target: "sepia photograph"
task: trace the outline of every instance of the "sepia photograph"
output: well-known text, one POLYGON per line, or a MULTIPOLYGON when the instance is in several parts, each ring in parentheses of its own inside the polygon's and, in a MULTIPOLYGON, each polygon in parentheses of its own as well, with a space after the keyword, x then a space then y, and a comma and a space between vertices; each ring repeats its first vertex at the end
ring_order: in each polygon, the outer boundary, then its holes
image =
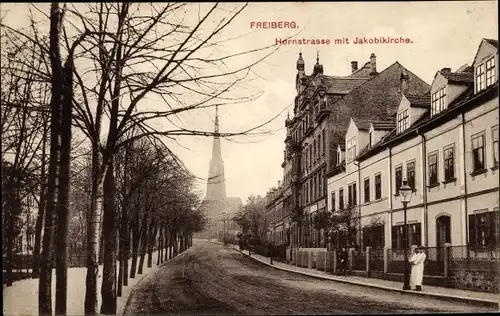
POLYGON ((106 2, 0 3, 0 45, 3 316, 55 315, 292 315, 500 313, 499 102, 498 1, 340 1, 334 2, 106 2))

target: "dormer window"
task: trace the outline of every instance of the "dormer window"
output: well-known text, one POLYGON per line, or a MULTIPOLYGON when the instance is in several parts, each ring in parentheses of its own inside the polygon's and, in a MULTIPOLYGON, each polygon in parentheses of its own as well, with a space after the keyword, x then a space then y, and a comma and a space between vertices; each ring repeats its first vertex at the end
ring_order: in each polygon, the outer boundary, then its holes
POLYGON ((495 58, 493 57, 486 61, 486 87, 488 87, 492 85, 496 82, 495 61, 495 58))
POLYGON ((445 100, 446 95, 445 88, 443 87, 435 92, 432 96, 431 115, 432 116, 433 116, 437 114, 446 109, 446 105, 445 100))
POLYGON ((484 89, 485 87, 485 64, 482 64, 476 68, 476 92, 478 92, 484 89))
POLYGON ((370 131, 369 134, 369 147, 372 147, 373 145, 373 131, 370 131))
POLYGON ((347 161, 350 161, 354 159, 356 155, 356 137, 352 137, 347 143, 347 161))
POLYGON ((337 164, 338 166, 341 162, 341 150, 339 150, 341 149, 337 150, 337 164))
MULTIPOLYGON (((398 133, 400 133, 407 129, 409 125, 409 112, 407 108, 399 113, 398 114, 398 118, 397 123, 398 133)), ((371 138, 370 136, 370 140, 371 142, 371 138)))

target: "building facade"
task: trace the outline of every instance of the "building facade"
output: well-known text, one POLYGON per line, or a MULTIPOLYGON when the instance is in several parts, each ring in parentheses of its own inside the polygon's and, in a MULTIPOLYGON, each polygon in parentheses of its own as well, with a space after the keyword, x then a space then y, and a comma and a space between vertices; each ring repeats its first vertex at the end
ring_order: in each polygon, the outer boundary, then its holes
POLYGON ((454 246, 465 245, 479 249, 496 247, 500 233, 498 162, 498 41, 483 39, 471 66, 465 65, 453 72, 447 67, 437 72, 430 88, 425 93, 417 94, 404 88, 401 92, 394 116, 388 121, 380 121, 375 117, 367 120, 352 114, 344 140, 344 146, 336 146, 339 159, 328 176, 329 211, 334 213, 347 208, 357 208, 356 238, 347 239, 363 246, 403 249, 404 215, 399 190, 405 178, 413 191, 407 211, 407 223, 409 244, 431 247, 441 247, 447 244, 454 246))

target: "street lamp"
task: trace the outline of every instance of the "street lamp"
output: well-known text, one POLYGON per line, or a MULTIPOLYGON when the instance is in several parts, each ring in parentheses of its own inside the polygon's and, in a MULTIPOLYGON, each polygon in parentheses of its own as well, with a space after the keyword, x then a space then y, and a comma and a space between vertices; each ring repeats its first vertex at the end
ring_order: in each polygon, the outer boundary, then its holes
POLYGON ((226 247, 227 244, 226 237, 226 224, 225 226, 226 220, 226 214, 227 213, 223 212, 220 214, 222 215, 223 223, 223 231, 222 235, 223 243, 226 247))
POLYGON ((399 192, 403 206, 404 212, 404 281, 403 290, 411 290, 410 283, 410 276, 409 278, 410 271, 410 267, 408 259, 408 238, 407 215, 407 206, 411 199, 412 193, 412 188, 408 184, 408 180, 403 180, 403 185, 400 187, 399 192))

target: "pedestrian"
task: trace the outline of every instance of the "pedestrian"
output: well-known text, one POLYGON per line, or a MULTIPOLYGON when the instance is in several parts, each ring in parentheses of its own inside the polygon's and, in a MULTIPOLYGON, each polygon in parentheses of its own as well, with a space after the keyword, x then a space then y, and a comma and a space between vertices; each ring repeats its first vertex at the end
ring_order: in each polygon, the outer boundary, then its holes
POLYGON ((426 254, 424 253, 424 249, 421 247, 419 247, 415 249, 415 253, 413 255, 410 259, 411 269, 411 283, 415 286, 415 290, 417 291, 421 291, 423 289, 421 288, 424 272, 424 263, 426 259, 426 254))
POLYGON ((348 273, 346 273, 348 259, 348 255, 347 251, 345 247, 343 247, 339 254, 339 262, 340 260, 339 267, 339 274, 344 276, 348 273))

